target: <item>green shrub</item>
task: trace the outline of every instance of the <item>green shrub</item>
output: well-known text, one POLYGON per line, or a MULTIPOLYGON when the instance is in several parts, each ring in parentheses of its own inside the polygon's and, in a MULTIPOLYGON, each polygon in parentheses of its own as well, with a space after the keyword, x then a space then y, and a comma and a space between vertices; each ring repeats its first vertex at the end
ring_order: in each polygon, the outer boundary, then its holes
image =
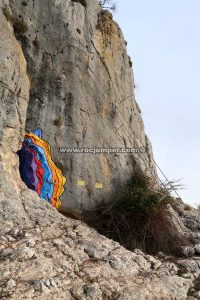
POLYGON ((173 199, 167 191, 165 191, 161 188, 155 189, 151 178, 146 175, 139 169, 129 180, 126 185, 123 192, 120 196, 115 206, 116 210, 124 214, 129 214, 133 212, 137 212, 149 215, 156 212, 168 203, 172 203, 173 199))
POLYGON ((27 32, 28 28, 28 26, 24 20, 17 18, 18 19, 14 19, 13 24, 13 26, 15 34, 21 34, 21 35, 27 32))
POLYGON ((53 121, 53 124, 58 127, 62 126, 63 123, 61 118, 60 117, 56 119, 53 121))
POLYGON ((102 234, 120 243, 129 250, 133 250, 135 248, 139 248, 150 253, 160 251, 171 252, 175 252, 178 244, 174 245, 171 244, 170 237, 166 237, 166 233, 168 230, 168 221, 165 215, 165 210, 168 206, 168 204, 173 204, 175 200, 171 196, 168 191, 160 187, 155 187, 154 181, 138 169, 130 179, 125 186, 118 190, 109 203, 100 205, 94 211, 90 213, 90 217, 86 212, 86 219, 90 225, 94 227, 102 234))

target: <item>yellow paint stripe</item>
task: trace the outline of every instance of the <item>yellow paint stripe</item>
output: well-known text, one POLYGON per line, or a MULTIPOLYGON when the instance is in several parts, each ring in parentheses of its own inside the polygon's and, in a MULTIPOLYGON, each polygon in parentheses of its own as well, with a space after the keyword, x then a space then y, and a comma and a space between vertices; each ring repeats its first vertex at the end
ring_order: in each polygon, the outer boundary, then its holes
POLYGON ((98 182, 96 182, 95 187, 97 189, 102 189, 103 188, 103 184, 98 182))
POLYGON ((85 186, 85 181, 80 179, 77 181, 77 185, 80 186, 85 186))

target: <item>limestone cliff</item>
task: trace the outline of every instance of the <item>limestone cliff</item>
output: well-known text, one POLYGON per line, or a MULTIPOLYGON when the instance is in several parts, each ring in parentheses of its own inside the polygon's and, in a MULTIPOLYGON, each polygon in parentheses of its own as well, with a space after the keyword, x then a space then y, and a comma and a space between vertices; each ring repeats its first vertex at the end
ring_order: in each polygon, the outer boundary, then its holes
MULTIPOLYGON (((159 253, 159 257, 153 257, 138 250, 129 252, 117 243, 104 237, 82 222, 65 217, 27 188, 20 179, 18 161, 16 152, 20 147, 25 128, 29 131, 41 126, 44 131, 45 137, 51 144, 54 158, 60 165, 69 179, 66 193, 63 200, 64 206, 80 208, 81 203, 85 208, 89 208, 102 199, 109 198, 109 192, 124 182, 132 170, 131 157, 127 155, 115 156, 66 155, 59 152, 59 147, 96 145, 97 147, 110 145, 113 147, 132 146, 134 139, 127 137, 125 127, 120 127, 119 110, 130 123, 128 129, 133 127, 135 133, 150 150, 150 145, 145 135, 139 109, 134 98, 132 71, 130 67, 121 32, 109 13, 100 14, 100 8, 96 1, 87 1, 87 7, 83 6, 85 1, 52 0, 14 1, 0 0, 0 192, 0 299, 79 299, 83 300, 112 299, 130 300, 139 299, 199 299, 199 284, 200 268, 199 257, 193 255, 200 253, 200 219, 198 210, 186 211, 183 204, 173 208, 168 206, 168 228, 172 233, 174 228, 182 239, 189 235, 196 247, 184 247, 184 254, 194 256, 189 259, 176 259, 159 253), (80 191, 74 182, 81 176, 90 183, 86 190, 80 191), (92 185, 96 181, 103 181, 105 188, 99 195, 92 185), (125 99, 129 94, 133 97, 125 99)), ((152 152, 148 150, 145 155, 149 165, 153 165, 152 152)), ((142 163, 141 156, 137 157, 144 170, 147 166, 142 163)), ((176 243, 176 236, 172 235, 172 243, 176 243)))
POLYGON ((99 202, 108 200, 112 192, 127 180, 134 170, 133 157, 130 153, 124 154, 76 154, 61 152, 60 149, 79 147, 116 148, 136 148, 144 146, 146 151, 134 155, 143 169, 154 176, 155 172, 152 150, 144 131, 144 127, 139 107, 135 100, 134 91, 134 82, 130 59, 127 54, 125 41, 118 25, 113 21, 111 12, 102 12, 97 0, 87 1, 87 5, 77 1, 44 0, 40 1, 10 1, 8 6, 14 19, 20 20, 28 28, 23 34, 15 28, 15 34, 20 43, 27 62, 27 72, 30 82, 30 94, 26 119, 26 130, 31 131, 39 127, 43 130, 44 138, 51 144, 53 158, 68 179, 62 201, 62 208, 89 209, 95 206, 99 202), (86 183, 85 188, 77 185, 77 179, 83 179, 86 183), (103 183, 103 189, 95 189, 95 182, 103 183))

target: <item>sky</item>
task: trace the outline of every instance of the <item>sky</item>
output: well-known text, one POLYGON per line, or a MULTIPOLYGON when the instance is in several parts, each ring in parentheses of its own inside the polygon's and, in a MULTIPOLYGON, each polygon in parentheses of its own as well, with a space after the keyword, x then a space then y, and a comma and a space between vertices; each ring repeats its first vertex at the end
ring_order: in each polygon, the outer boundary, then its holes
POLYGON ((136 86, 136 99, 141 108, 146 131, 152 143, 155 160, 170 180, 182 179, 181 183, 185 185, 185 189, 178 191, 183 201, 192 205, 200 204, 200 157, 199 153, 200 143, 200 120, 199 116, 200 110, 200 36, 199 32, 200 26, 200 0, 168 0, 164 1, 158 0, 117 0, 117 10, 113 18, 118 22, 128 43, 127 50, 132 60, 136 86))

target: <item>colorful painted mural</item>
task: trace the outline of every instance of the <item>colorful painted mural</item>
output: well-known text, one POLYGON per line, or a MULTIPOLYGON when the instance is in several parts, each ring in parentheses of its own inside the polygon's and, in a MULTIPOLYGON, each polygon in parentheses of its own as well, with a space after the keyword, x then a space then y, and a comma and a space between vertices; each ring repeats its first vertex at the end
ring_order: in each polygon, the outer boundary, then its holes
POLYGON ((57 168, 53 161, 52 162, 50 145, 46 141, 42 139, 42 130, 38 129, 30 133, 25 133, 25 137, 23 142, 22 147, 17 153, 19 157, 20 163, 20 173, 21 177, 24 182, 28 187, 36 192, 40 197, 53 205, 54 207, 59 208, 61 204, 60 198, 64 191, 64 186, 66 179, 62 174, 61 169, 57 168))

